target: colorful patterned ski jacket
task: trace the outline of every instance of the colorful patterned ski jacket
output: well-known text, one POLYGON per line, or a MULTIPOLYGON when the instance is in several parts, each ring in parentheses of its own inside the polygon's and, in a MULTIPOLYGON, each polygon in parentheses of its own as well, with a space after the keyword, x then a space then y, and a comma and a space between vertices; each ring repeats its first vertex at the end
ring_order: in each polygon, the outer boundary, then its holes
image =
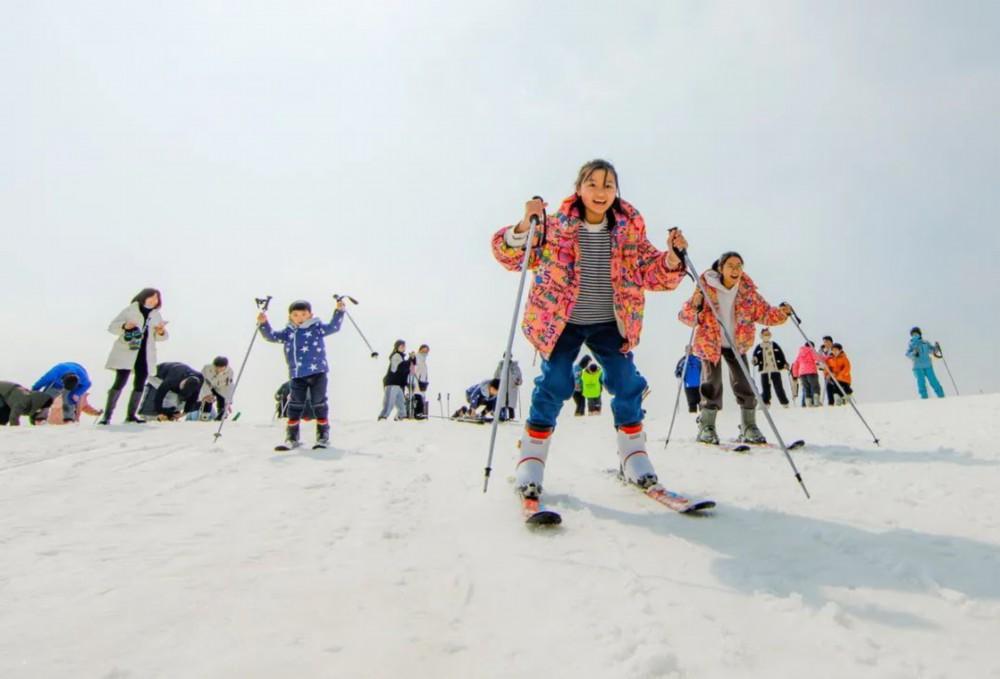
MULTIPOLYGON (((564 200, 556 213, 548 216, 542 238, 536 240, 529 262, 529 268, 534 274, 521 327, 527 340, 548 360, 570 317, 580 293, 580 271, 576 264, 579 259, 578 232, 583 222, 576 205, 579 196, 575 194, 564 200)), ((673 270, 667 267, 667 253, 659 251, 648 241, 643 217, 631 204, 620 200, 621 212, 614 212, 611 233, 611 278, 614 295, 614 309, 619 331, 625 339, 621 351, 625 354, 639 343, 642 328, 645 300, 644 290, 661 291, 676 289, 685 276, 683 265, 673 270)), ((524 249, 510 247, 504 238, 509 226, 501 229, 492 236, 493 255, 500 264, 510 271, 521 271, 524 257, 524 249)))
POLYGON ((290 379, 303 378, 315 374, 328 372, 329 368, 326 356, 325 337, 340 330, 344 315, 344 311, 336 310, 330 323, 326 324, 316 317, 312 317, 299 326, 289 322, 285 328, 275 332, 268 321, 259 326, 259 331, 265 340, 284 344, 284 352, 290 379))
MULTIPOLYGON (((787 314, 780 308, 771 306, 761 295, 752 279, 743 273, 735 299, 733 311, 735 323, 734 339, 740 354, 746 354, 753 345, 756 335, 755 324, 774 326, 783 324, 787 319, 787 314)), ((722 344, 722 330, 711 309, 705 304, 700 312, 693 306, 692 297, 684 305, 678 315, 679 320, 689 327, 698 326, 693 345, 693 354, 712 363, 717 363, 721 360, 722 344)), ((719 308, 718 294, 708 281, 707 272, 701 276, 701 280, 715 309, 719 308)))

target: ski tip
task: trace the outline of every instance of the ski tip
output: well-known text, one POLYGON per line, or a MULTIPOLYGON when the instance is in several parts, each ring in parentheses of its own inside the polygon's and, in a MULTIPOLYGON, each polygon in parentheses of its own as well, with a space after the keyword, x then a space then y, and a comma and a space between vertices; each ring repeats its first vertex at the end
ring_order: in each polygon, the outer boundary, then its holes
POLYGON ((685 509, 680 512, 684 514, 694 514, 704 512, 715 508, 717 503, 713 500, 699 500, 697 501, 692 501, 690 505, 685 509))
POLYGON ((543 509, 527 516, 525 520, 526 525, 535 527, 546 526, 556 526, 561 524, 562 520, 561 515, 553 511, 543 509))

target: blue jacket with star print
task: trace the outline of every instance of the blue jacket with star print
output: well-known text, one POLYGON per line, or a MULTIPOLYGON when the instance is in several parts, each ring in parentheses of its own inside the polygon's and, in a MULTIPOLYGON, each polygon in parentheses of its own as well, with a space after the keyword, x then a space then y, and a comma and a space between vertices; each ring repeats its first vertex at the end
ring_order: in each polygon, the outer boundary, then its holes
POLYGON ((337 310, 334 314, 330 323, 326 324, 314 317, 297 326, 290 322, 285 328, 279 331, 274 331, 268 321, 261 324, 259 329, 262 336, 267 341, 284 344, 285 357, 291 379, 302 378, 329 371, 325 347, 325 337, 339 331, 343 320, 344 312, 337 310))

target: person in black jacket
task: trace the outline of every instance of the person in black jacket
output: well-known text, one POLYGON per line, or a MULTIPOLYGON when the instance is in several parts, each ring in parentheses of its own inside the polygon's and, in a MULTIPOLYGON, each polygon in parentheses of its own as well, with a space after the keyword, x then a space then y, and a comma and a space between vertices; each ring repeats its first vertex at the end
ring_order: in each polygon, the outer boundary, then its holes
POLYGON ((772 340, 769 328, 764 328, 761 332, 761 342, 753 351, 753 363, 760 373, 762 392, 762 397, 764 404, 769 406, 771 401, 771 389, 772 383, 779 401, 784 407, 788 407, 789 402, 784 390, 781 372, 789 368, 786 358, 780 346, 772 340))
POLYGON ((406 355, 406 344, 404 340, 397 340, 390 356, 388 369, 383 379, 384 390, 383 407, 378 417, 379 421, 387 419, 395 406, 397 420, 406 418, 405 392, 415 359, 415 354, 406 355))
POLYGON ((155 379, 150 381, 141 411, 143 415, 152 416, 158 419, 178 419, 185 414, 198 411, 200 403, 200 395, 205 378, 200 372, 185 364, 176 362, 168 362, 157 365, 155 379))
POLYGON ((20 417, 27 416, 31 424, 45 419, 48 409, 52 405, 53 397, 41 391, 32 391, 16 383, 0 381, 0 425, 20 426, 20 417))

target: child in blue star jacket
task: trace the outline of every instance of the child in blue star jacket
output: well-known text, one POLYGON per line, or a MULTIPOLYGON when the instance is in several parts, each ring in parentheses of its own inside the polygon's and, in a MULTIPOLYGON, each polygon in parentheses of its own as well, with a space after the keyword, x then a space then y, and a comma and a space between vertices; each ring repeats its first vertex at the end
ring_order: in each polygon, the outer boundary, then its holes
POLYGON ((284 351, 290 379, 290 398, 288 407, 285 448, 292 449, 300 447, 299 424, 308 398, 317 419, 317 446, 322 447, 329 445, 329 432, 327 390, 329 369, 326 357, 325 337, 340 330, 344 314, 345 304, 340 300, 329 324, 324 324, 320 319, 313 317, 311 305, 307 301, 299 300, 289 305, 289 322, 285 328, 277 332, 272 329, 264 312, 258 315, 259 332, 266 341, 284 343, 284 351))

